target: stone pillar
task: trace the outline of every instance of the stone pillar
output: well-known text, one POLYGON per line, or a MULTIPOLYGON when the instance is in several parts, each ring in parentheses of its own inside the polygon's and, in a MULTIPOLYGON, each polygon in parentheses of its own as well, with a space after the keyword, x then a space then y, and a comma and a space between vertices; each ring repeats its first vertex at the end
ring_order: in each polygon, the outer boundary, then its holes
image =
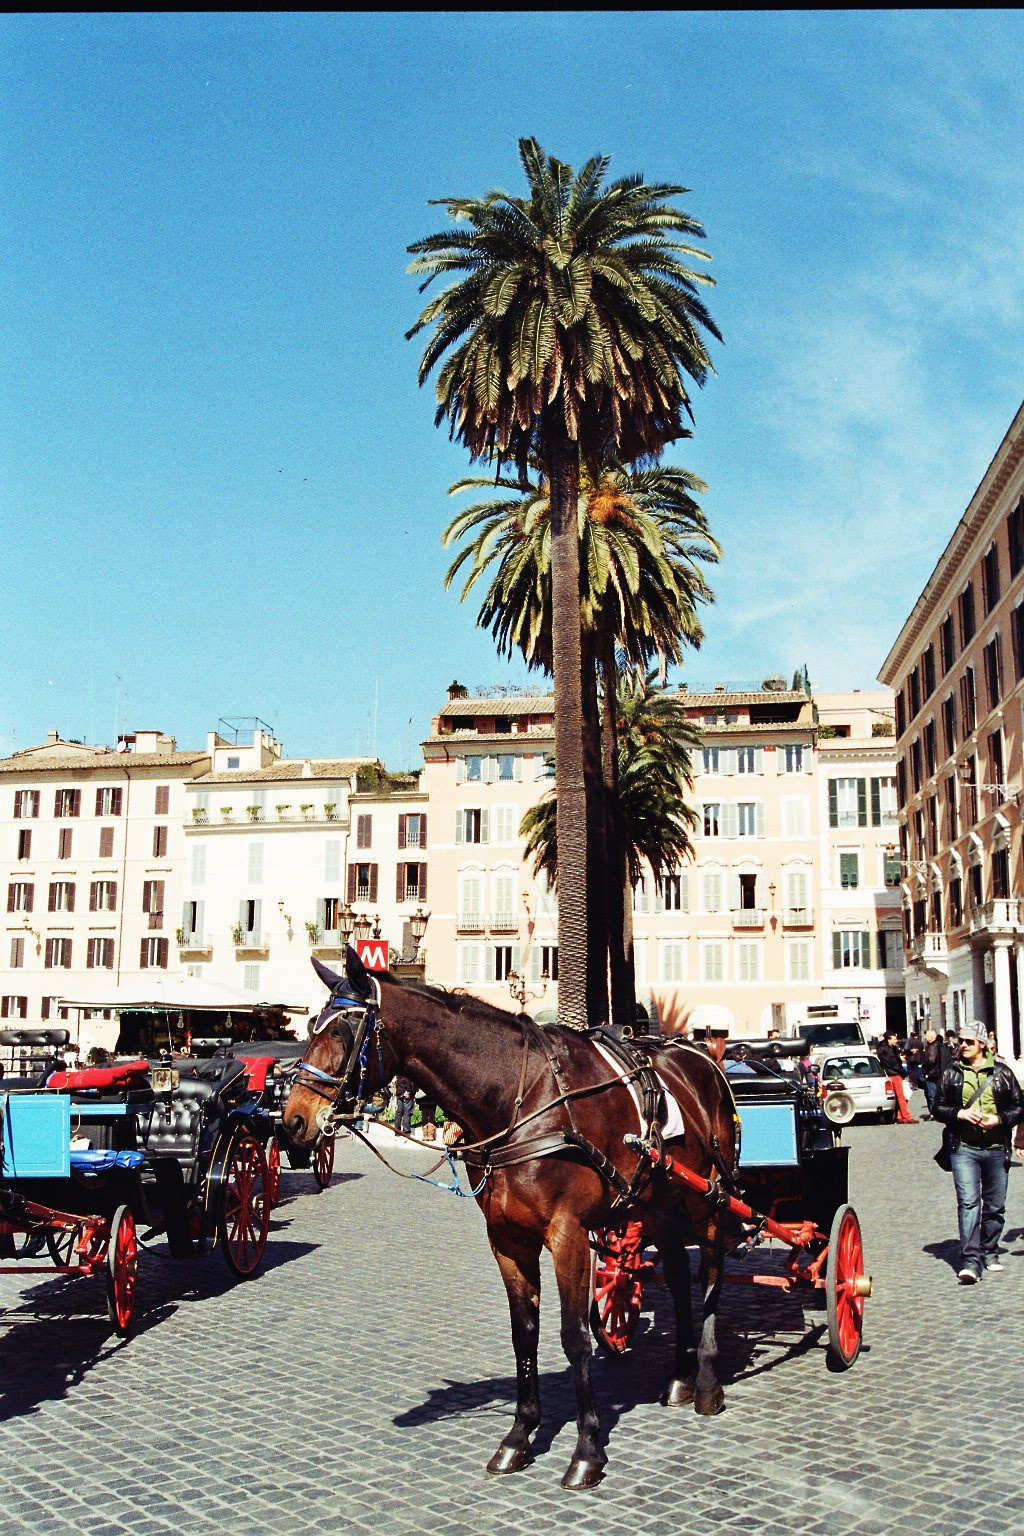
POLYGON ((1009 945, 1011 941, 1007 937, 993 940, 993 965, 995 1028, 998 1054, 1008 1061, 1013 1061, 1013 1053, 1009 945))

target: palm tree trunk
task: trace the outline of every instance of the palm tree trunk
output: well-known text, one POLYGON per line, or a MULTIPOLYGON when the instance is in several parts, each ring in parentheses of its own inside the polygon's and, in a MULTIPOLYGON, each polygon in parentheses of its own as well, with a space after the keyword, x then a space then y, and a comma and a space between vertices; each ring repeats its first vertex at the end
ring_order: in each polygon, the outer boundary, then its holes
POLYGON ((579 469, 578 448, 561 434, 550 444, 549 465, 551 536, 552 632, 557 822, 559 984, 558 1013, 560 1023, 579 1030, 587 1028, 587 830, 583 753, 579 581, 578 500, 579 469))
POLYGON ((591 1026, 606 1026, 609 1019, 608 992, 609 902, 616 880, 610 874, 607 843, 606 800, 602 771, 602 733, 597 687, 596 639, 592 633, 581 632, 581 694, 583 725, 583 752, 586 805, 588 905, 587 952, 587 1016, 591 1026))
POLYGON ((618 806, 618 746, 616 724, 617 673, 613 636, 609 630, 601 636, 601 667, 604 693, 602 717, 602 750, 604 797, 606 815, 607 881, 607 907, 611 985, 612 1020, 616 1027, 633 1029, 635 1016, 635 984, 632 961, 632 924, 627 934, 627 913, 632 917, 628 895, 629 881, 618 806))

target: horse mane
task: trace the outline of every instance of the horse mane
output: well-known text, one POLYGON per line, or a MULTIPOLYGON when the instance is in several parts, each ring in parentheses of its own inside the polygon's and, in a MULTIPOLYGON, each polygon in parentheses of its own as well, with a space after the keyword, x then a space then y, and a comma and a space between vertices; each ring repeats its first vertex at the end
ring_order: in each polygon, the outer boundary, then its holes
POLYGON ((466 992, 446 988, 440 985, 414 981, 400 980, 389 975, 387 979, 395 982, 403 991, 421 996, 439 1005, 451 1013, 462 1015, 485 1022, 519 1026, 519 1016, 466 992))

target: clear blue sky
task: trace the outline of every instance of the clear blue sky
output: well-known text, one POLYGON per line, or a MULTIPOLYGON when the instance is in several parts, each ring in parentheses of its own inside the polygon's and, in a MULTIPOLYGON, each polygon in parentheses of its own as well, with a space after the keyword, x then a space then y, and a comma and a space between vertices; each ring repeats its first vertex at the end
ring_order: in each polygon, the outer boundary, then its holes
POLYGON ((1020 403, 1024 331, 1024 24, 1014 12, 914 13, 8 16, 0 19, 0 292, 0 493, 5 529, 0 752, 60 734, 108 742, 117 728, 161 728, 197 745, 221 715, 260 714, 294 755, 368 750, 399 767, 415 752, 448 683, 522 682, 443 584, 439 533, 455 508, 445 493, 468 462, 433 426, 433 394, 416 386, 417 346, 402 339, 420 304, 404 247, 444 222, 428 198, 523 187, 515 140, 525 133, 573 164, 600 150, 613 156, 612 171, 684 183, 714 259, 717 375, 697 397, 695 438, 669 453, 708 480, 707 511, 725 548, 705 645, 687 668, 692 681, 746 679, 806 664, 820 687, 868 686, 1020 403))

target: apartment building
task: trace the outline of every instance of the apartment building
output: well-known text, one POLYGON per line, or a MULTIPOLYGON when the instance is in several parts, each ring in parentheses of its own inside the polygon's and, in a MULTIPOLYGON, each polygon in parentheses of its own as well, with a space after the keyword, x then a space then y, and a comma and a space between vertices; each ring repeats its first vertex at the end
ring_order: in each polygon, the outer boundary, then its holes
POLYGON ((6 919, 0 1011, 3 1021, 38 1023, 54 1018, 60 1009, 56 999, 137 984, 151 971, 176 967, 173 915, 180 906, 184 847, 185 785, 209 766, 205 752, 179 751, 173 737, 152 730, 121 736, 116 749, 62 740, 53 730, 45 743, 19 751, 0 761, 0 884, 6 888, 6 919))
MULTIPOLYGON (((648 874, 634 893, 634 937, 638 999, 668 1027, 723 1026, 735 1034, 761 1034, 774 1023, 796 1029, 817 1009, 855 1013, 876 1031, 903 1019, 899 885, 886 847, 897 837, 893 707, 890 693, 814 696, 773 679, 770 686, 685 693, 688 710, 705 743, 695 757, 695 858, 659 883, 648 874)), ((523 861, 519 828, 524 812, 549 788, 547 761, 554 747, 552 698, 501 692, 471 698, 455 688, 424 741, 423 779, 431 816, 429 977, 469 988, 497 1003, 516 1002, 545 1017, 557 1008, 557 909, 554 897, 523 861)))
POLYGON ((1024 680, 1024 409, 1022 405, 900 632, 879 674, 896 692, 900 856, 908 970, 907 993, 914 1019, 940 1027, 956 1027, 963 1019, 980 1018, 996 1031, 1000 1054, 1016 1064, 1022 1061, 1021 1022, 1024 1000, 1021 817, 1024 680))

